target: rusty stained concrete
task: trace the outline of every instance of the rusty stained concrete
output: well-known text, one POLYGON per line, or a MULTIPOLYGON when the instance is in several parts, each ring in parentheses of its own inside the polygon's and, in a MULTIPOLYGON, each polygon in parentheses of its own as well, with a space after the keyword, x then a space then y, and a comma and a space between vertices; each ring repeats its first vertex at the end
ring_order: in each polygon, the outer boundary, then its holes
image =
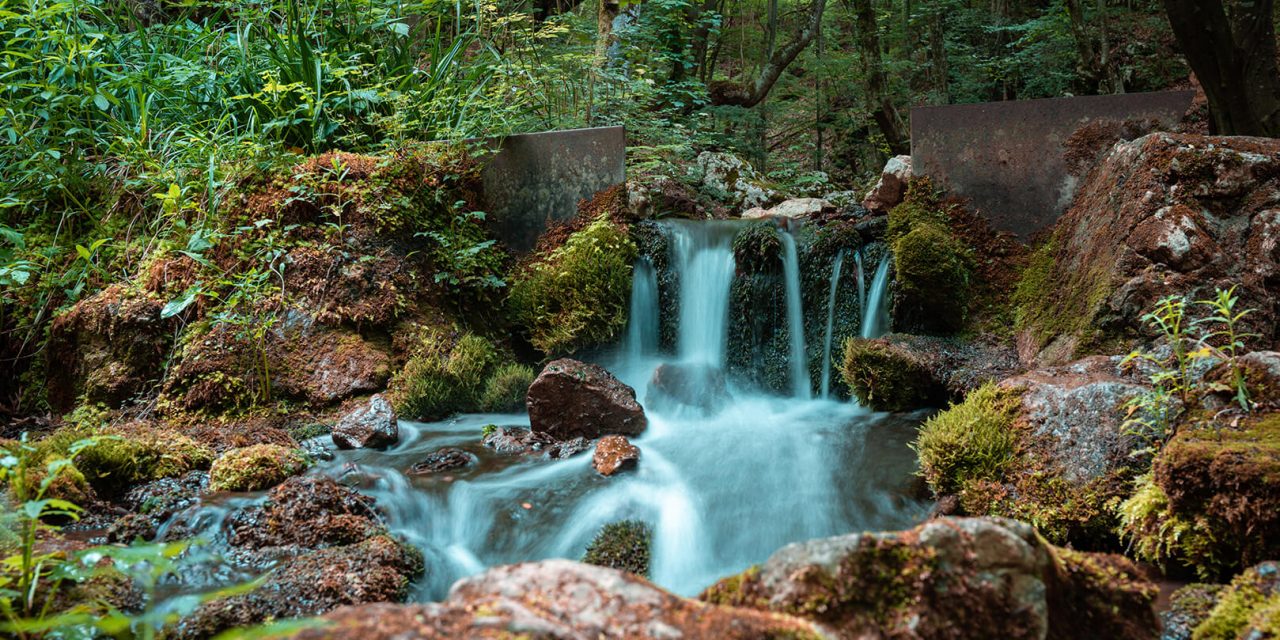
POLYGON ((490 230, 497 239, 515 253, 525 253, 533 248, 538 238, 551 222, 572 218, 576 214, 579 201, 588 199, 601 190, 625 182, 626 137, 624 127, 603 127, 508 136, 496 142, 498 152, 486 161, 482 173, 484 205, 490 230))
POLYGON ((1191 105, 1194 91, 1167 92, 1075 97, 912 108, 911 115, 911 145, 913 173, 931 177, 936 185, 969 200, 997 229, 1015 233, 1025 241, 1054 222, 1069 206, 1082 175, 1071 175, 1063 156, 1063 142, 1082 125, 1098 120, 1154 119, 1168 126, 1176 124, 1191 105))

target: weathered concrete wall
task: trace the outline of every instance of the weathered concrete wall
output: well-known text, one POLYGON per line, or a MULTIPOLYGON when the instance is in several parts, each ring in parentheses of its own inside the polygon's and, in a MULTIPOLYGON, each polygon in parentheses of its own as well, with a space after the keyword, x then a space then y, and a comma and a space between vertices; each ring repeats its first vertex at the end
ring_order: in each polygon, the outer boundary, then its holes
POLYGON ((913 108, 911 112, 912 165, 914 174, 928 176, 952 193, 968 198, 997 229, 1014 232, 1024 239, 1053 223, 1069 207, 1080 177, 1069 174, 1062 143, 1081 126, 1097 120, 1123 121, 1153 119, 1171 127, 1189 108, 1195 92, 1181 91, 1103 96, 1092 96, 913 108))
POLYGON ((625 132, 622 126, 515 135, 503 139, 499 151, 487 161, 482 173, 484 204, 491 232, 512 251, 523 253, 531 249, 550 221, 567 219, 575 215, 578 202, 608 187, 625 182, 625 132))

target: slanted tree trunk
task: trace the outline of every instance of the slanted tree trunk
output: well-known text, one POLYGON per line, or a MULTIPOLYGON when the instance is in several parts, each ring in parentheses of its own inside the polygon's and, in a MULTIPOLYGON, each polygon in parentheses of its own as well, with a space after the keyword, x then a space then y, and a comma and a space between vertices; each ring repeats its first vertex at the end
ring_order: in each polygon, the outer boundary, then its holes
POLYGON ((753 107, 763 101, 784 71, 814 39, 820 28, 822 17, 827 0, 813 0, 806 23, 796 37, 788 43, 774 49, 753 81, 748 82, 726 81, 711 82, 708 88, 712 105, 729 105, 745 107, 753 107))
POLYGON ((1123 82, 1111 58, 1108 18, 1106 0, 1097 0, 1098 36, 1096 40, 1088 25, 1084 0, 1067 0, 1066 4, 1068 12, 1072 35, 1076 45, 1079 69, 1084 76, 1089 89, 1103 94, 1124 92, 1123 82))
POLYGON ((598 29, 596 44, 595 67, 604 68, 608 61, 608 51, 613 42, 613 24, 620 12, 620 0, 601 0, 597 17, 598 29))
POLYGON ((881 56, 881 49, 875 12, 872 0, 853 0, 851 4, 855 15, 858 46, 863 68, 865 83, 866 107, 894 155, 909 153, 909 142, 903 131, 899 115, 888 94, 888 84, 881 56))
POLYGON ((1217 134, 1280 137, 1280 74, 1278 70, 1273 0, 1240 0, 1229 3, 1229 8, 1220 0, 1164 0, 1164 5, 1177 41, 1205 92, 1211 116, 1211 130, 1217 134))

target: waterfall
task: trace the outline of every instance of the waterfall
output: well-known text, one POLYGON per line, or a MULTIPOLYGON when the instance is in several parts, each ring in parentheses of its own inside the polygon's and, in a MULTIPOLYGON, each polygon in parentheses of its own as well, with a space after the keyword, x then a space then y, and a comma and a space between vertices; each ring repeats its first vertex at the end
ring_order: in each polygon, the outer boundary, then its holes
POLYGON ((807 399, 811 397, 811 383, 807 364, 800 285, 798 254, 794 238, 790 232, 780 229, 779 234, 784 249, 783 264, 786 287, 788 326, 790 341, 790 360, 793 395, 798 398, 807 399))
POLYGON ((879 337, 885 333, 885 329, 887 312, 884 308, 887 295, 888 276, 890 263, 890 254, 885 252, 877 268, 868 297, 862 320, 861 337, 870 339, 879 337))
POLYGON ((659 349, 659 305, 656 272, 649 258, 642 256, 634 266, 625 354, 633 363, 645 356, 654 355, 659 349))
POLYGON ((842 249, 837 253, 833 263, 829 287, 829 292, 827 308, 828 313, 824 341, 824 356, 822 368, 821 387, 822 398, 829 398, 831 362, 831 350, 837 290, 846 250, 842 249))
POLYGON ((860 317, 865 317, 866 305, 866 287, 861 248, 855 254, 856 276, 858 288, 858 297, 860 317))
POLYGON ((677 340, 677 351, 681 360, 708 364, 717 368, 725 366, 728 331, 728 315, 730 290, 735 271, 732 243, 735 227, 733 223, 704 222, 695 224, 673 223, 669 228, 674 261, 678 270, 679 286, 679 320, 677 340))

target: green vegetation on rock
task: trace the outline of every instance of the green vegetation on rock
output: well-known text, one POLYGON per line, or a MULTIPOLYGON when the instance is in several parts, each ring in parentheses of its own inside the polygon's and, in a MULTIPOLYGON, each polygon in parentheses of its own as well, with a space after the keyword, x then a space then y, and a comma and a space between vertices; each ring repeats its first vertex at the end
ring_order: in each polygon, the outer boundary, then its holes
POLYGON ((651 527, 646 523, 635 520, 625 520, 605 525, 597 534, 588 546, 582 560, 586 563, 625 571, 641 576, 648 576, 650 568, 651 549, 653 533, 651 527))
POLYGON ((274 444, 259 444, 226 451, 213 462, 210 471, 209 488, 214 491, 258 491, 272 487, 286 479, 303 471, 310 465, 301 451, 292 448, 274 444))
POLYGON ((1277 588, 1279 567, 1274 563, 1266 563, 1247 570, 1232 580, 1231 584, 1219 594, 1217 603, 1210 611, 1208 616, 1194 629, 1192 640, 1236 640, 1240 638, 1272 638, 1280 636, 1280 592, 1277 588))
POLYGON ((570 236, 563 245, 525 265, 513 278, 509 301, 514 320, 523 328, 533 346, 548 356, 567 355, 588 347, 604 344, 615 338, 626 325, 632 268, 637 255, 636 246, 624 229, 606 217, 601 217, 570 236))
POLYGON ((862 405, 877 411, 904 411, 937 404, 945 400, 945 391, 933 379, 929 371, 906 352, 896 349, 892 345, 881 340, 868 340, 850 337, 844 343, 841 373, 845 382, 862 405))
POLYGON ((102 436, 95 446, 84 449, 75 459, 75 468, 82 474, 85 481, 103 498, 117 495, 133 485, 161 478, 179 476, 191 470, 208 468, 214 457, 212 450, 189 437, 169 429, 140 425, 125 425, 97 430, 82 428, 64 428, 52 435, 35 443, 37 457, 43 459, 67 458, 72 443, 95 436, 102 436))
POLYGON ((401 370, 395 374, 389 384, 388 394, 398 415, 408 419, 425 420, 438 419, 457 412, 471 410, 477 407, 489 373, 499 361, 498 351, 490 341, 478 335, 453 328, 421 327, 418 341, 412 348, 412 355, 401 370))
POLYGON ((1013 429, 1020 405, 1020 394, 988 383, 968 395, 964 401, 929 419, 922 427, 913 447, 919 455, 923 476, 937 494, 959 493, 971 481, 999 481, 1012 462, 1017 436, 1013 429))
POLYGON ((488 412, 518 412, 524 409, 528 389, 536 377, 536 372, 529 366, 517 363, 507 363, 496 368, 487 380, 479 401, 479 409, 488 412))
POLYGON ((973 276, 974 263, 973 250, 949 228, 947 214, 929 192, 930 188, 928 181, 917 181, 911 185, 905 201, 890 211, 888 239, 894 259, 895 291, 893 314, 895 328, 919 333, 936 334, 950 334, 958 332, 965 326, 970 286, 973 276))

